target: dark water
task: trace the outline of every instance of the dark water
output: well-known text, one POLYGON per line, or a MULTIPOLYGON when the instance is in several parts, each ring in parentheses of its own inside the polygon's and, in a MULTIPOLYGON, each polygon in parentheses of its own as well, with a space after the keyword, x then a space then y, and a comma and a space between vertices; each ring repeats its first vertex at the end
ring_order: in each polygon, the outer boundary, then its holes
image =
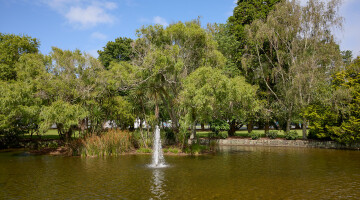
POLYGON ((0 152, 0 199, 360 199, 360 151, 354 151, 295 148, 257 147, 223 147, 217 154, 193 157, 189 156, 164 156, 170 167, 161 169, 151 169, 145 166, 151 162, 151 155, 129 155, 107 158, 95 158, 40 156, 31 155, 25 152, 17 151, 0 152))

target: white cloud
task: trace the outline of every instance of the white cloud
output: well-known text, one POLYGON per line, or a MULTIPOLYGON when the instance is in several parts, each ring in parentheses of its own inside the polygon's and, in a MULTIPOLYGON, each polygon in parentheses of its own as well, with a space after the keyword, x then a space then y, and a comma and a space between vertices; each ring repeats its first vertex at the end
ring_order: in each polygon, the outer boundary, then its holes
POLYGON ((58 12, 65 17, 68 23, 77 28, 84 28, 82 29, 90 28, 96 26, 100 24, 110 24, 115 21, 115 17, 109 13, 110 11, 116 9, 118 5, 114 2, 105 0, 95 0, 91 1, 83 0, 41 0, 41 2, 47 5, 58 12))
POLYGON ((108 37, 106 35, 99 32, 94 32, 91 34, 91 38, 100 40, 104 40, 108 37))
POLYGON ((153 23, 163 25, 164 26, 168 26, 169 25, 165 19, 159 16, 157 16, 153 18, 153 23))
POLYGON ((65 14, 66 19, 72 24, 76 26, 80 25, 81 28, 87 28, 95 26, 99 24, 106 23, 111 23, 115 20, 112 16, 105 12, 103 8, 95 6, 89 6, 85 8, 77 7, 71 7, 69 11, 65 14))

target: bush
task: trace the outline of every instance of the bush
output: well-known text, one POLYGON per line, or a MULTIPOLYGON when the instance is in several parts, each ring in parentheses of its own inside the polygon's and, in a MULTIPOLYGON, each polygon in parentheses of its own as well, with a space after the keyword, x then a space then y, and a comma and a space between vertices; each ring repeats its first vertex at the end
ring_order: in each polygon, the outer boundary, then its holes
POLYGON ((19 139, 18 134, 14 133, 5 133, 4 135, 0 135, 0 149, 11 148, 19 147, 19 139))
POLYGON ((291 131, 289 132, 285 132, 285 139, 288 140, 296 140, 298 136, 297 132, 295 131, 291 131))
POLYGON ((267 137, 271 139, 276 139, 278 135, 278 131, 274 130, 270 131, 267 133, 266 134, 267 137))
POLYGON ((210 123, 210 128, 213 133, 217 136, 221 131, 228 131, 230 128, 229 123, 224 120, 215 120, 211 122, 210 123))
POLYGON ((228 138, 228 133, 224 131, 222 133, 221 131, 218 135, 218 136, 220 139, 224 139, 228 138))
POLYGON ((165 143, 168 144, 175 144, 176 140, 175 134, 174 133, 172 129, 167 127, 164 128, 165 134, 165 143))
POLYGON ((249 133, 249 137, 250 136, 252 140, 256 140, 260 138, 261 135, 259 135, 261 134, 253 131, 249 133))

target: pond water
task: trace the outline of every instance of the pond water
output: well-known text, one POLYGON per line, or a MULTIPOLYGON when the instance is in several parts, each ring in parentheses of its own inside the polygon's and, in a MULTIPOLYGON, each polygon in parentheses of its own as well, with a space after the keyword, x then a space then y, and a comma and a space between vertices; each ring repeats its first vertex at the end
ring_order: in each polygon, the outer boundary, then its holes
POLYGON ((23 151, 0 151, 0 199, 360 199, 360 151, 354 151, 319 149, 268 147, 221 147, 216 154, 199 156, 165 156, 166 161, 170 166, 166 168, 156 169, 148 168, 147 164, 151 163, 151 155, 127 155, 116 157, 101 158, 97 157, 92 158, 48 156, 31 155, 23 151))

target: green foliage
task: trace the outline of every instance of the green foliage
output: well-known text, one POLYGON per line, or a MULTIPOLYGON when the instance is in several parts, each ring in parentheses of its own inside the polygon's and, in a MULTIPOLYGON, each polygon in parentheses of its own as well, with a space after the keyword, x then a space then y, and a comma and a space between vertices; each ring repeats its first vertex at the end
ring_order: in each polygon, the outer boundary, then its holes
POLYGON ((223 132, 218 133, 218 137, 221 139, 225 139, 228 138, 228 132, 227 131, 223 131, 223 132))
MULTIPOLYGON (((243 55, 242 60, 243 67, 253 72, 257 72, 254 77, 261 86, 262 90, 267 93, 269 103, 266 105, 271 105, 276 118, 280 122, 286 123, 286 131, 290 131, 290 125, 293 118, 298 118, 300 113, 310 104, 321 101, 327 98, 327 92, 330 88, 329 81, 329 74, 333 73, 334 66, 340 66, 342 60, 338 45, 332 38, 334 37, 332 30, 341 26, 342 18, 338 15, 339 1, 333 0, 326 3, 319 0, 311 0, 303 7, 299 1, 282 1, 274 6, 274 10, 270 12, 265 20, 256 19, 249 26, 245 26, 248 44, 245 49, 246 54, 243 55)), ((264 1, 256 1, 261 4, 264 1)), ((256 8, 262 8, 259 4, 256 8)), ((306 122, 306 118, 301 120, 306 122)))
POLYGON ((181 105, 188 117, 188 120, 192 121, 211 122, 217 119, 223 123, 213 126, 215 133, 221 130, 229 130, 229 125, 225 120, 233 119, 244 120, 253 112, 258 109, 258 102, 256 99, 256 90, 257 88, 246 83, 243 77, 239 77, 229 78, 223 74, 220 69, 213 69, 209 67, 201 67, 189 75, 184 81, 184 88, 180 94, 180 101, 181 105))
POLYGON ((210 123, 210 128, 212 132, 216 135, 220 135, 218 134, 222 131, 228 131, 230 128, 229 124, 224 120, 219 120, 217 119, 211 122, 210 123))
POLYGON ((260 139, 261 135, 260 133, 253 131, 249 133, 250 138, 253 140, 255 140, 260 139))
POLYGON ((329 138, 343 144, 348 144, 355 143, 360 141, 360 98, 360 58, 357 58, 343 70, 339 71, 332 76, 332 96, 331 101, 325 104, 308 105, 306 112, 304 113, 306 117, 310 119, 311 135, 317 138, 329 138))
POLYGON ((60 100, 55 102, 49 106, 43 108, 40 114, 40 117, 42 121, 40 124, 40 131, 43 132, 47 131, 53 124, 57 124, 58 127, 66 136, 68 138, 70 137, 74 128, 78 125, 79 121, 87 116, 87 112, 82 106, 78 105, 72 105, 66 102, 60 100))
MULTIPOLYGON (((223 55, 228 55, 237 65, 239 68, 241 65, 242 56, 245 46, 249 44, 247 41, 248 36, 245 30, 245 25, 249 25, 257 19, 260 20, 265 20, 270 11, 274 9, 276 4, 282 0, 238 0, 236 6, 233 11, 233 15, 229 17, 225 30, 225 31, 229 33, 225 35, 231 38, 230 42, 223 42, 224 38, 225 37, 221 37, 222 40, 218 40, 221 46, 230 46, 232 50, 230 55, 226 54, 223 55), (232 46, 228 45, 227 44, 232 43, 232 46)), ((227 51, 222 51, 224 53, 227 51)))
POLYGON ((288 140, 296 140, 298 136, 297 132, 295 131, 288 131, 290 132, 285 132, 284 136, 285 134, 285 139, 288 140))
POLYGON ((132 126, 135 120, 135 117, 133 111, 133 105, 123 97, 121 96, 114 96, 116 97, 105 99, 103 106, 103 107, 106 111, 107 114, 108 112, 108 117, 107 115, 108 120, 114 121, 119 128, 125 129, 129 126, 132 126))
POLYGON ((131 38, 121 37, 115 39, 115 41, 109 41, 103 49, 98 51, 100 61, 105 67, 107 70, 109 67, 111 62, 130 61, 130 60, 133 55, 131 44, 133 41, 131 38))
POLYGON ((25 35, 21 36, 12 34, 6 34, 0 33, 0 80, 4 81, 15 80, 17 76, 15 68, 15 65, 18 61, 21 56, 30 53, 38 53, 38 48, 40 44, 38 40, 25 35))
POLYGON ((272 130, 267 133, 266 134, 267 137, 271 139, 276 139, 278 136, 278 131, 274 130, 272 130))
POLYGON ((5 134, 1 135, 0 136, 0 149, 13 148, 19 147, 19 138, 17 133, 11 132, 6 132, 5 134))

